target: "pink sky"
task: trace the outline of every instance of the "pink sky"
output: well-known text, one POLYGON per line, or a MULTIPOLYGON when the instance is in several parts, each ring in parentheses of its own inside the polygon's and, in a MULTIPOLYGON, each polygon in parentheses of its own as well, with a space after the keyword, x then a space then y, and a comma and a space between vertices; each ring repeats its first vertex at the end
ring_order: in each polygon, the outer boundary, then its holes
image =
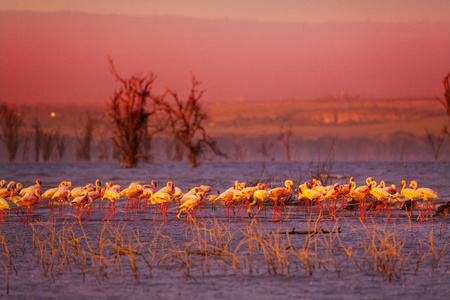
POLYGON ((0 0, 0 10, 58 11, 65 10, 72 10, 93 13, 110 14, 186 16, 212 19, 221 18, 266 21, 298 21, 302 22, 357 21, 395 22, 402 21, 448 21, 450 14, 450 1, 446 0, 244 0, 110 0, 57 0, 0 0))
POLYGON ((346 0, 338 1, 267 1, 174 1, 114 1, 30 1, 26 0, 8 1, 0 0, 0 102, 66 102, 105 103, 117 86, 108 70, 107 56, 113 57, 119 72, 125 76, 138 72, 154 72, 158 77, 155 90, 162 93, 167 86, 182 93, 188 93, 191 72, 203 83, 206 99, 220 101, 237 99, 257 101, 338 97, 345 94, 365 98, 401 98, 442 96, 442 79, 450 70, 450 22, 444 18, 449 16, 450 1, 437 0, 361 1, 346 0), (134 15, 182 15, 190 18, 132 16, 134 15), (32 14, 11 12, 11 10, 26 10, 40 12, 32 14), (60 13, 67 10, 82 11, 87 13, 60 13), (281 22, 296 21, 303 23, 281 22))

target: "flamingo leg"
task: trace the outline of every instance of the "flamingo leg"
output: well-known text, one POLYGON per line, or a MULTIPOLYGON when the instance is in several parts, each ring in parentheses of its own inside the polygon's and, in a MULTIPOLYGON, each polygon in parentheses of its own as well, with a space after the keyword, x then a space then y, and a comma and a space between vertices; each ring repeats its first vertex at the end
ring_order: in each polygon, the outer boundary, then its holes
POLYGON ((104 218, 102 221, 104 221, 108 218, 111 213, 113 213, 113 211, 111 208, 108 213, 104 218))
POLYGON ((17 208, 18 209, 14 210, 14 214, 15 212, 16 214, 25 224, 25 220, 17 213, 17 210, 21 207, 17 208))
POLYGON ((281 205, 283 205, 285 209, 286 222, 288 219, 287 209, 285 204, 283 200, 280 200, 280 217, 282 221, 283 219, 281 213, 282 212, 281 209, 281 205))
POLYGON ((132 220, 133 221, 134 221, 133 214, 133 208, 134 207, 130 206, 130 212, 132 220))
POLYGON ((89 223, 88 220, 88 214, 89 216, 88 211, 86 208, 85 213, 86 221, 87 225, 89 223))
POLYGON ((276 198, 274 201, 274 210, 273 214, 272 221, 274 221, 274 217, 276 222, 278 220, 277 213, 278 215, 277 200, 276 198))
MULTIPOLYGON (((157 217, 157 213, 159 205, 156 205, 155 210, 153 221, 155 221, 157 217)), ((159 214, 158 215, 159 217, 159 214)))

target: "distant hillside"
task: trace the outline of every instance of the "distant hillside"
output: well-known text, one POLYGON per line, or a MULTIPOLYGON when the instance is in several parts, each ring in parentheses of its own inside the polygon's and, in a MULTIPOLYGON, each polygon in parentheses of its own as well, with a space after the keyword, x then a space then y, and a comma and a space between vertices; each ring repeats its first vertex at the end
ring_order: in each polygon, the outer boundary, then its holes
POLYGON ((113 58, 120 73, 126 76, 136 72, 154 72, 158 77, 154 92, 161 93, 168 87, 184 94, 188 93, 191 71, 201 81, 206 90, 205 99, 209 101, 229 101, 236 100, 267 101, 293 99, 312 99, 353 94, 362 98, 390 98, 431 97, 442 93, 441 80, 450 69, 450 23, 326 23, 322 24, 257 22, 222 20, 208 20, 174 17, 135 17, 115 15, 98 15, 70 12, 48 13, 0 12, 0 101, 19 103, 54 102, 63 103, 104 103, 117 85, 108 70, 107 56, 113 58))
POLYGON ((209 130, 217 135, 238 133, 243 135, 278 134, 281 127, 292 126, 293 132, 306 138, 317 139, 324 136, 335 136, 341 138, 362 136, 371 138, 375 137, 384 139, 397 131, 402 131, 421 135, 425 134, 427 129, 432 132, 438 132, 446 120, 445 111, 440 103, 435 99, 413 99, 409 100, 401 99, 386 100, 374 99, 323 99, 308 101, 281 101, 276 103, 270 102, 246 103, 241 102, 227 103, 216 103, 207 106, 210 118, 209 130))

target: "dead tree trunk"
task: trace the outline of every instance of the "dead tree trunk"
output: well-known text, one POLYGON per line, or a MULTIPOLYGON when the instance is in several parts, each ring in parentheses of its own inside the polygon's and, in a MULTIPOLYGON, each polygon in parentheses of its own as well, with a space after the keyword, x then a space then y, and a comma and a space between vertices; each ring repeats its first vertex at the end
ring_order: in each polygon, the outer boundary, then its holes
POLYGON ((5 144, 7 148, 8 152, 8 158, 10 162, 14 162, 21 140, 20 135, 23 124, 23 119, 21 113, 17 110, 10 108, 5 104, 0 106, 1 125, 2 133, 1 139, 5 144))
POLYGON ((110 138, 110 129, 108 125, 104 124, 103 120, 100 121, 101 125, 97 127, 96 134, 99 143, 98 146, 98 157, 100 161, 104 161, 108 160, 109 156, 109 151, 108 142, 110 138))
POLYGON ((289 162, 291 159, 291 155, 290 151, 291 145, 291 140, 293 132, 292 129, 292 125, 291 125, 285 130, 284 131, 283 124, 280 128, 280 132, 278 136, 278 138, 281 142, 285 150, 286 156, 286 158, 289 162))
POLYGON ((28 162, 29 161, 30 149, 31 142, 32 138, 32 133, 28 132, 24 134, 24 140, 23 155, 22 159, 24 162, 28 162))
POLYGON ((267 159, 271 161, 275 161, 275 156, 271 155, 270 153, 274 145, 274 143, 270 143, 266 141, 266 138, 261 138, 260 141, 257 146, 257 151, 261 153, 263 155, 264 159, 267 159))
POLYGON ((38 162, 40 157, 41 144, 42 134, 41 128, 38 119, 35 119, 33 126, 34 132, 34 141, 35 157, 35 161, 38 162))
POLYGON ((75 128, 75 132, 77 137, 78 145, 76 152, 76 160, 89 161, 91 160, 91 146, 93 138, 94 122, 93 118, 89 114, 82 123, 82 129, 80 133, 75 128))
POLYGON ((56 144, 56 132, 43 132, 41 133, 42 145, 42 156, 43 160, 47 162, 51 157, 56 144))
POLYGON ((448 117, 448 121, 450 124, 450 86, 449 88, 450 71, 449 74, 445 77, 443 82, 444 88, 444 100, 443 100, 439 98, 438 99, 441 103, 446 111, 448 117))
POLYGON ((65 135, 61 135, 58 129, 56 139, 56 146, 58 157, 58 161, 61 161, 66 149, 66 137, 65 135))

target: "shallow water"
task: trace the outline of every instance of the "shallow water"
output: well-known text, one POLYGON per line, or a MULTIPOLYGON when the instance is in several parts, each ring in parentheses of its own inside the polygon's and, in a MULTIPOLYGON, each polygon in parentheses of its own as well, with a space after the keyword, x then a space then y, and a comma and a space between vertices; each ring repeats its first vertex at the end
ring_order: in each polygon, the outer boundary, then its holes
MULTIPOLYGON (((341 227, 340 239, 348 246, 358 244, 355 231, 365 238, 365 225, 369 230, 376 227, 388 232, 395 231, 404 241, 403 250, 405 254, 417 250, 421 243, 429 242, 430 232, 433 231, 435 245, 446 253, 439 262, 437 268, 432 268, 432 256, 427 256, 415 275, 414 270, 416 254, 412 254, 400 277, 389 281, 386 275, 366 269, 362 271, 347 261, 343 262, 339 273, 331 262, 324 266, 315 265, 310 276, 304 269, 293 266, 288 274, 269 274, 263 259, 255 264, 251 273, 246 267, 241 273, 228 266, 213 264, 209 272, 197 266, 191 269, 189 276, 185 275, 184 270, 175 264, 167 269, 157 263, 153 263, 151 271, 141 265, 138 279, 129 268, 119 272, 113 272, 99 283, 92 274, 87 273, 84 281, 82 272, 78 268, 66 269, 52 277, 44 274, 42 266, 29 255, 21 256, 20 252, 13 260, 17 273, 9 269, 9 298, 56 298, 107 297, 112 299, 130 297, 136 298, 229 299, 278 299, 307 298, 328 299, 371 299, 398 298, 427 299, 446 298, 450 290, 450 256, 446 251, 450 243, 449 220, 444 220, 442 216, 435 217, 433 222, 410 222, 405 213, 400 213, 400 219, 392 217, 393 222, 387 222, 385 217, 361 223, 358 218, 349 216, 336 222, 327 218, 319 224, 321 228, 341 227)), ((155 179, 160 186, 171 180, 184 191, 189 187, 204 184, 212 186, 212 192, 224 190, 232 185, 234 181, 253 181, 260 177, 280 187, 285 179, 300 181, 310 180, 311 173, 318 172, 318 164, 287 162, 205 162, 193 170, 187 163, 167 162, 140 165, 135 169, 120 169, 117 163, 72 163, 0 164, 0 179, 13 180, 27 186, 33 184, 36 178, 42 179, 44 189, 56 186, 63 180, 72 181, 72 186, 79 186, 94 182, 98 178, 105 182, 110 181, 125 186, 132 182, 148 183, 155 179)), ((437 204, 450 200, 450 162, 409 162, 406 166, 399 162, 334 162, 327 170, 334 176, 328 181, 343 183, 352 175, 358 184, 363 184, 368 176, 399 186, 401 180, 417 180, 420 186, 430 187, 441 194, 437 204)), ((112 226, 126 225, 133 229, 139 228, 141 241, 150 241, 157 230, 171 235, 180 246, 186 242, 186 232, 190 230, 191 223, 176 222, 176 210, 169 210, 168 222, 152 221, 153 214, 135 213, 133 221, 124 222, 125 203, 117 203, 117 222, 112 222, 112 226)), ((302 210, 296 214, 296 206, 287 206, 290 210, 288 222, 271 221, 273 207, 269 206, 258 217, 258 226, 268 231, 305 230, 315 224, 308 223, 309 215, 302 210)), ((23 237, 29 253, 32 246, 32 236, 31 225, 24 226, 16 214, 12 213, 0 226, 0 230, 12 244, 16 236, 23 237)), ((224 216, 223 206, 208 205, 203 211, 203 219, 220 221, 233 232, 246 229, 248 218, 243 222, 240 215, 228 221, 224 216)), ((102 220, 107 210, 101 212, 96 206, 89 220, 83 227, 88 235, 96 236, 104 224, 102 220)), ((50 218, 48 204, 44 200, 34 213, 33 225, 40 221, 47 222, 50 218)), ((69 214, 70 208, 66 207, 64 218, 55 218, 55 227, 60 228, 71 223, 78 232, 79 226, 69 214)), ((5 269, 0 264, 0 296, 7 296, 5 269)), ((306 240, 306 235, 290 235, 293 247, 300 248, 306 240)), ((0 257, 1 261, 8 265, 5 257, 0 257)), ((239 242, 238 235, 233 246, 239 242)))

